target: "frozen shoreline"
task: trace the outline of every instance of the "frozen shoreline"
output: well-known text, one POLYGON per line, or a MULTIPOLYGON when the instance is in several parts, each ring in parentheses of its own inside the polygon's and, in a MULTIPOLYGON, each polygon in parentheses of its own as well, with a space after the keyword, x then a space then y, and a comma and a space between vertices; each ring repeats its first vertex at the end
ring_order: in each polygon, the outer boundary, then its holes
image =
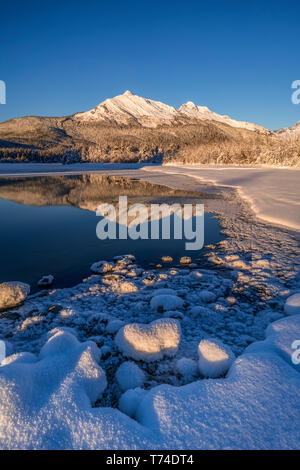
POLYGON ((0 176, 38 176, 51 174, 72 175, 87 173, 104 173, 119 174, 125 176, 145 176, 149 174, 163 174, 166 186, 172 175, 185 176, 191 177, 197 180, 225 187, 229 187, 237 189, 242 197, 246 200, 257 217, 269 223, 282 226, 300 232, 300 168, 248 167, 225 166, 219 165, 214 166, 210 165, 204 166, 173 165, 115 164, 78 164, 64 165, 60 164, 18 163, 0 163, 0 176))

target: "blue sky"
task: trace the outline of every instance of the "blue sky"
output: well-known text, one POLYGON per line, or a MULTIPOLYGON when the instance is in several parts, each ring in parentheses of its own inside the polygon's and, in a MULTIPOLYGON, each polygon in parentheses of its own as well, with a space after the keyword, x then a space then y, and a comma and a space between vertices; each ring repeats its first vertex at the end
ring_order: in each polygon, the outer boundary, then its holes
POLYGON ((300 119, 300 106, 291 103, 291 83, 300 78, 300 2, 292 0, 284 1, 274 0, 170 1, 145 0, 141 1, 70 0, 14 0, 0 6, 1 21, 0 38, 0 80, 5 80, 7 87, 7 105, 0 105, 0 121, 26 115, 66 115, 92 108, 108 97, 130 90, 136 94, 165 102, 176 107, 189 100, 240 120, 255 122, 273 129, 292 125, 300 119))

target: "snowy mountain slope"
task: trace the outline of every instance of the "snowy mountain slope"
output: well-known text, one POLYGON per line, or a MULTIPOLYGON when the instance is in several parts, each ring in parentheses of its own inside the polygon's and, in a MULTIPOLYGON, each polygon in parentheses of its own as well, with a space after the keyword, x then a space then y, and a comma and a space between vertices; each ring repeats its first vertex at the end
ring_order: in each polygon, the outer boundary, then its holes
POLYGON ((205 106, 196 106, 193 102, 189 101, 181 106, 178 110, 180 113, 185 115, 190 118, 204 120, 211 120, 225 123, 233 127, 244 128, 253 131, 258 131, 265 132, 268 130, 263 127, 249 122, 237 121, 225 115, 221 115, 212 111, 205 106))
POLYGON ((276 131, 277 134, 282 137, 296 139, 300 138, 300 121, 298 121, 295 125, 287 128, 282 128, 276 131))
POLYGON ((174 107, 165 104, 161 102, 143 98, 133 94, 129 91, 127 91, 123 94, 115 97, 107 99, 92 110, 86 112, 75 114, 75 118, 83 120, 107 120, 119 124, 126 124, 133 119, 136 122, 147 127, 154 127, 167 121, 170 121, 178 117, 178 113, 174 107))
POLYGON ((118 124, 127 124, 133 120, 142 126, 153 127, 166 123, 170 124, 174 119, 183 122, 187 119, 200 120, 211 120, 221 122, 231 126, 256 131, 266 132, 268 130, 263 127, 252 123, 236 121, 227 116, 220 115, 210 110, 204 106, 197 106, 190 101, 184 104, 177 110, 173 107, 165 104, 161 102, 148 99, 133 94, 127 90, 124 94, 111 98, 107 99, 96 107, 86 112, 75 114, 75 119, 86 121, 94 121, 92 120, 104 121, 104 120, 118 124))

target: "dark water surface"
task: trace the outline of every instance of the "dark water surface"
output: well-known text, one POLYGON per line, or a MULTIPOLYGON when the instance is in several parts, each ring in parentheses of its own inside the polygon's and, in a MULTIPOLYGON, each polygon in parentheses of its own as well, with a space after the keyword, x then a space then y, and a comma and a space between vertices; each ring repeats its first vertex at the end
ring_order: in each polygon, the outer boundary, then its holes
MULTIPOLYGON (((119 195, 127 195, 129 205, 138 202, 149 204, 154 203, 201 203, 201 194, 174 190, 160 185, 156 185, 140 180, 99 175, 84 175, 80 176, 58 176, 13 178, 0 178, 0 282, 15 280, 28 282, 35 291, 37 282, 43 275, 50 274, 55 276, 54 287, 68 287, 77 283, 90 274, 89 266, 97 260, 110 260, 116 255, 131 253, 135 255, 139 265, 146 267, 151 263, 159 263, 162 255, 171 255, 174 260, 173 265, 178 263, 180 257, 186 254, 194 259, 201 258, 205 265, 205 248, 198 251, 185 251, 185 240, 99 240, 96 236, 96 226, 99 220, 95 213, 97 206, 102 203, 117 204, 119 195)), ((204 230, 205 244, 214 244, 223 239, 218 221, 211 213, 205 213, 205 223, 204 230)))

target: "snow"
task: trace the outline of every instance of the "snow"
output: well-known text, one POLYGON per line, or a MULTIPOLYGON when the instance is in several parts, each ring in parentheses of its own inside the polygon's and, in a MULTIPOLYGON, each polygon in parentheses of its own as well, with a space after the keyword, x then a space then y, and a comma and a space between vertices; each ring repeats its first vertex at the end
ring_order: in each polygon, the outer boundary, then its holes
POLYGON ((187 119, 200 120, 212 120, 221 122, 231 126, 256 131, 268 132, 266 128, 258 125, 242 121, 237 121, 225 115, 221 115, 210 110, 204 106, 197 106, 193 103, 189 101, 177 109, 161 102, 148 99, 138 96, 127 90, 126 92, 120 95, 107 99, 91 110, 73 115, 77 119, 87 121, 103 121, 107 120, 119 124, 127 124, 133 119, 140 124, 147 127, 155 127, 164 123, 168 123, 175 120, 183 122, 187 119))
POLYGON ((112 271, 114 269, 114 265, 105 261, 100 261, 93 263, 90 268, 90 269, 93 273, 102 274, 112 271))
POLYGON ((147 394, 147 391, 143 389, 139 388, 134 388, 136 389, 130 389, 125 392, 121 397, 119 401, 119 407, 120 411, 133 418, 135 418, 136 411, 139 403, 143 397, 147 394))
POLYGON ((242 198, 246 200, 257 217, 263 220, 273 224, 285 226, 295 230, 300 231, 300 213, 299 209, 300 191, 299 179, 300 177, 300 169, 292 168, 248 167, 209 165, 204 166, 198 165, 169 165, 162 167, 148 167, 144 169, 148 172, 159 171, 163 173, 167 185, 167 175, 174 175, 189 176, 199 180, 209 182, 218 185, 237 188, 242 198))
POLYGON ((117 370, 116 374, 116 378, 123 392, 129 389, 133 389, 138 387, 142 387, 145 381, 145 374, 134 362, 128 361, 121 364, 117 370))
POLYGON ((216 296, 213 292, 206 290, 204 290, 200 292, 199 295, 200 300, 204 302, 205 303, 210 303, 215 301, 216 300, 216 296))
POLYGON ((233 362, 235 358, 234 354, 229 347, 223 344, 220 340, 216 339, 204 339, 206 340, 201 340, 198 346, 198 354, 199 356, 198 367, 201 374, 206 377, 216 378, 221 376, 225 374, 229 369, 233 362))
POLYGON ((0 311, 3 310, 20 305, 25 300, 28 295, 30 291, 30 286, 24 283, 16 281, 6 282, 0 284, 0 311))
POLYGON ((107 325, 106 330, 108 333, 113 334, 117 333, 117 330, 118 332, 120 328, 124 326, 124 321, 118 319, 114 319, 110 321, 109 321, 107 325))
POLYGON ((299 292, 287 298, 284 308, 286 314, 291 315, 300 314, 300 292, 299 292))
POLYGON ((118 347, 123 353, 123 354, 136 360, 152 361, 161 359, 164 355, 171 356, 175 355, 179 346, 181 331, 178 321, 174 319, 160 319, 154 321, 149 324, 126 324, 117 334, 115 340, 118 347))
POLYGON ((176 368, 177 372, 187 379, 191 379, 195 378, 198 374, 198 367, 196 361, 192 360, 192 359, 184 357, 176 361, 176 368))
POLYGON ((160 311, 174 310, 179 309, 183 307, 184 301, 179 297, 175 295, 163 294, 159 294, 154 296, 151 300, 150 305, 153 310, 160 311))
POLYGON ((259 125, 247 122, 234 120, 228 116, 219 114, 212 111, 205 106, 196 106, 193 102, 189 101, 181 106, 178 111, 186 116, 194 119, 207 120, 212 120, 224 123, 233 127, 242 128, 254 131, 256 130, 266 132, 267 129, 259 125))
POLYGON ((179 262, 184 265, 187 264, 187 265, 191 263, 192 260, 191 259, 189 256, 185 256, 181 257, 179 262))

